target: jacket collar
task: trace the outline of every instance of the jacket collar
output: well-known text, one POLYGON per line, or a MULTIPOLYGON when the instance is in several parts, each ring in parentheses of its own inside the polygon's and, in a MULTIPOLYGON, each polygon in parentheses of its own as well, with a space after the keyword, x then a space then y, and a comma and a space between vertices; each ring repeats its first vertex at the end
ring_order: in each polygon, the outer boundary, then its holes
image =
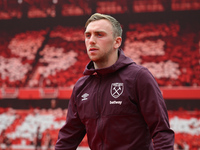
POLYGON ((130 58, 125 56, 123 50, 121 49, 119 49, 118 52, 119 57, 117 61, 111 66, 106 68, 96 69, 95 69, 92 61, 89 62, 86 67, 83 73, 85 75, 93 75, 97 74, 100 75, 104 75, 115 72, 116 71, 130 64, 134 63, 130 58))

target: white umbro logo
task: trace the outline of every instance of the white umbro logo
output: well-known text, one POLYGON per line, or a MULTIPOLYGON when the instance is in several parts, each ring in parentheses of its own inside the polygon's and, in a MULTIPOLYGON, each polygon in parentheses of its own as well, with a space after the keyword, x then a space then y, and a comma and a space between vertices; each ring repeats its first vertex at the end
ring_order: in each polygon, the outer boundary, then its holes
POLYGON ((87 97, 90 95, 87 93, 84 94, 80 97, 82 97, 82 101, 89 99, 87 97))

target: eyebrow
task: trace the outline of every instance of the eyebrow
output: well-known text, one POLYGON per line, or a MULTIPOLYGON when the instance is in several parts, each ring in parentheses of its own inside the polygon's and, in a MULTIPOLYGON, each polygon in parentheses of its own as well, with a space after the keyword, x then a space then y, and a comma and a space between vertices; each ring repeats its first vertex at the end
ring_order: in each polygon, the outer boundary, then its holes
MULTIPOLYGON (((100 30, 98 31, 94 31, 94 33, 107 33, 104 31, 100 30)), ((90 34, 92 32, 86 31, 85 30, 84 34, 90 34)))

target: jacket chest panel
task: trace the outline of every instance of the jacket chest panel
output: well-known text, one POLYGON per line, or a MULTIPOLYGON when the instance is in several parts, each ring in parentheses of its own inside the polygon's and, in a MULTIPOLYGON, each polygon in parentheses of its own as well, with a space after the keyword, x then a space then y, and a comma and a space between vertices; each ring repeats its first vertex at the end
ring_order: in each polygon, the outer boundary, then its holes
POLYGON ((91 80, 83 89, 78 95, 77 98, 77 105, 79 113, 79 115, 82 120, 87 119, 94 119, 99 117, 100 116, 104 117, 109 116, 116 116, 129 115, 135 113, 139 112, 138 111, 136 104, 132 103, 131 100, 131 90, 129 87, 130 83, 126 83, 126 80, 121 80, 121 78, 117 77, 114 78, 112 77, 108 78, 99 78, 91 80))

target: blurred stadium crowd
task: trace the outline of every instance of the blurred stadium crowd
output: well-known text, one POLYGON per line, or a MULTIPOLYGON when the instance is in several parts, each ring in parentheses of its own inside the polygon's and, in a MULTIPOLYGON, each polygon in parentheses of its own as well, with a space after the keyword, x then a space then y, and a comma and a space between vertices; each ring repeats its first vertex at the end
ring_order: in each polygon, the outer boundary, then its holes
MULTIPOLYGON (((40 127, 40 131, 42 134, 42 145, 43 149, 47 148, 50 141, 51 149, 52 149, 56 142, 59 129, 61 128, 65 121, 66 116, 67 112, 67 109, 63 110, 59 108, 53 109, 52 108, 46 109, 41 109, 35 108, 27 110, 21 110, 9 108, 0 108, 0 119, 1 141, 1 148, 11 147, 14 149, 34 149, 36 142, 36 135, 37 127, 40 127), (8 138, 11 142, 7 143, 4 141, 8 138), (50 137, 47 136, 48 133, 50 133, 50 137)), ((175 150, 199 150, 200 146, 200 131, 199 127, 200 123, 200 111, 198 110, 192 111, 192 112, 180 109, 180 110, 171 111, 173 110, 168 111, 171 128, 175 131, 175 144, 174 146, 175 150)), ((80 147, 88 147, 87 140, 87 136, 85 136, 83 140, 80 144, 80 147)))
MULTIPOLYGON (((0 38, 1 42, 0 49, 0 59, 1 65, 0 70, 1 76, 0 85, 3 87, 73 87, 73 85, 82 74, 84 68, 88 61, 89 61, 86 53, 83 34, 85 28, 81 27, 56 26, 52 29, 48 28, 39 30, 31 30, 23 32, 17 31, 17 33, 1 31, 0 38)), ((200 82, 199 78, 200 72, 199 57, 199 49, 200 45, 199 38, 199 31, 197 32, 189 29, 193 27, 182 28, 178 22, 167 22, 165 23, 133 23, 129 25, 125 33, 124 44, 122 48, 124 49, 126 55, 130 56, 136 63, 146 66, 152 72, 160 86, 199 86, 200 82)))
POLYGON ((8 0, 10 1, 4 0, 0 0, 0 19, 22 18, 26 17, 31 18, 40 18, 62 16, 77 16, 90 14, 96 12, 111 14, 119 14, 137 12, 135 13, 146 12, 158 12, 167 11, 174 10, 172 11, 195 10, 200 10, 200 4, 199 0, 142 0, 106 0, 108 1, 102 0, 46 0, 8 0))

